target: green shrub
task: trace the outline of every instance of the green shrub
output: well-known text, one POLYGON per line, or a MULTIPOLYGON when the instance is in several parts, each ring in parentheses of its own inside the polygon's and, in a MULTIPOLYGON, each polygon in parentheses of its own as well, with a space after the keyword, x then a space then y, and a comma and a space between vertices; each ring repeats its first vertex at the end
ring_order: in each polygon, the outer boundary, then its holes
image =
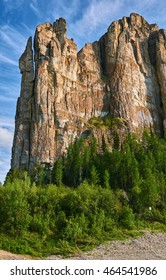
POLYGON ((121 225, 125 228, 128 229, 134 229, 135 227, 135 217, 131 208, 127 205, 125 205, 122 209, 122 214, 121 212, 120 220, 119 220, 121 225))

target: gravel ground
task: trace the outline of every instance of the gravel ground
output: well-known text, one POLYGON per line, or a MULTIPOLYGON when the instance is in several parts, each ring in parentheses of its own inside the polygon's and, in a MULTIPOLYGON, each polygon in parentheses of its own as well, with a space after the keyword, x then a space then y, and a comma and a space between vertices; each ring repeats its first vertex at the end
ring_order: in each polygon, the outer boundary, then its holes
MULTIPOLYGON (((90 251, 73 256, 70 257, 70 259, 87 260, 112 260, 144 260, 142 259, 150 260, 154 259, 155 260, 166 260, 166 234, 160 233, 154 234, 147 231, 145 235, 135 239, 131 238, 125 241, 116 241, 108 242, 107 244, 101 245, 94 249, 90 251)), ((51 256, 47 259, 53 260, 62 258, 59 256, 51 256)))
MULTIPOLYGON (((145 235, 135 239, 131 238, 125 241, 117 241, 107 242, 106 244, 98 246, 98 247, 90 251, 72 256, 66 259, 89 260, 105 260, 134 260, 143 260, 141 259, 150 260, 166 260, 166 234, 160 233, 155 234, 147 231, 145 235)), ((29 256, 25 256, 13 254, 5 251, 0 250, 0 259, 11 259, 15 260, 28 259, 33 259, 29 256)), ((64 257, 57 255, 52 255, 47 258, 47 260, 56 260, 61 259, 64 257)))

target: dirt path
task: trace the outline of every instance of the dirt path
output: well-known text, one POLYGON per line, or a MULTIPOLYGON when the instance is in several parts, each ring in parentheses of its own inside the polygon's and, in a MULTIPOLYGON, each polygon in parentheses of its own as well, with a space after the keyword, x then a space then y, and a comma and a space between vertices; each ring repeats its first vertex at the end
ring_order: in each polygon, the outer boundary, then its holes
POLYGON ((15 254, 2 250, 0 250, 0 260, 21 260, 32 259, 31 256, 23 255, 15 254))
MULTIPOLYGON (((125 241, 118 241, 108 242, 107 244, 101 245, 94 249, 85 253, 78 254, 70 257, 70 259, 77 259, 81 260, 92 259, 90 260, 97 259, 116 259, 114 260, 123 259, 148 259, 159 259, 166 260, 166 234, 160 233, 154 234, 150 232, 146 232, 146 234, 136 239, 131 238, 125 241)), ((14 254, 1 250, 0 251, 0 259, 20 260, 33 259, 29 256, 21 255, 14 254)), ((47 258, 47 260, 62 259, 61 256, 54 255, 47 258)))

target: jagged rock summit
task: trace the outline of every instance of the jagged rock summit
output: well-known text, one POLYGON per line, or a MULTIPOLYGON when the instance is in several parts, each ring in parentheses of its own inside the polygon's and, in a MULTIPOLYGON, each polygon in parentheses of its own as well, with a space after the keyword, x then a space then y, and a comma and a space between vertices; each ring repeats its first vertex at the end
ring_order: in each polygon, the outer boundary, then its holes
POLYGON ((19 65, 22 76, 21 93, 18 99, 15 123, 15 131, 12 154, 11 168, 31 168, 37 163, 52 165, 58 157, 64 154, 69 143, 73 141, 76 137, 85 136, 92 132, 96 135, 99 142, 103 134, 107 142, 111 142, 113 132, 109 129, 97 129, 89 126, 89 120, 95 116, 123 119, 123 126, 119 129, 139 133, 146 127, 152 129, 159 134, 163 134, 166 123, 166 31, 160 30, 156 24, 148 24, 144 18, 134 13, 112 23, 105 34, 96 42, 87 44, 77 53, 77 47, 73 40, 66 37, 66 21, 61 18, 52 24, 47 22, 37 27, 34 39, 34 52, 32 48, 32 37, 28 40, 26 48, 19 61, 19 65))

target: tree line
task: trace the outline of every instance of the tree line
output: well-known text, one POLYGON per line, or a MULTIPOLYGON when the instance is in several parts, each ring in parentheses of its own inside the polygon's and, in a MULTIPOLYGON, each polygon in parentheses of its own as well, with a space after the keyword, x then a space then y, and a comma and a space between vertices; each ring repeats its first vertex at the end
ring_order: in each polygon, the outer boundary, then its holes
POLYGON ((133 230, 147 227, 149 225, 162 225, 165 229, 166 219, 166 142, 164 138, 159 138, 155 134, 145 131, 140 139, 134 134, 129 134, 121 147, 112 147, 111 152, 108 148, 103 137, 102 146, 102 151, 98 152, 99 148, 96 138, 91 137, 88 144, 85 139, 76 140, 74 143, 69 145, 66 157, 58 159, 52 169, 38 165, 32 171, 28 172, 24 170, 13 170, 7 177, 4 185, 0 187, 0 246, 5 249, 9 249, 18 252, 34 253, 34 250, 43 252, 54 247, 54 251, 59 252, 60 248, 70 248, 74 247, 83 248, 88 244, 95 244, 109 238, 114 235, 120 230, 133 230), (6 241, 10 239, 10 243, 6 241))

